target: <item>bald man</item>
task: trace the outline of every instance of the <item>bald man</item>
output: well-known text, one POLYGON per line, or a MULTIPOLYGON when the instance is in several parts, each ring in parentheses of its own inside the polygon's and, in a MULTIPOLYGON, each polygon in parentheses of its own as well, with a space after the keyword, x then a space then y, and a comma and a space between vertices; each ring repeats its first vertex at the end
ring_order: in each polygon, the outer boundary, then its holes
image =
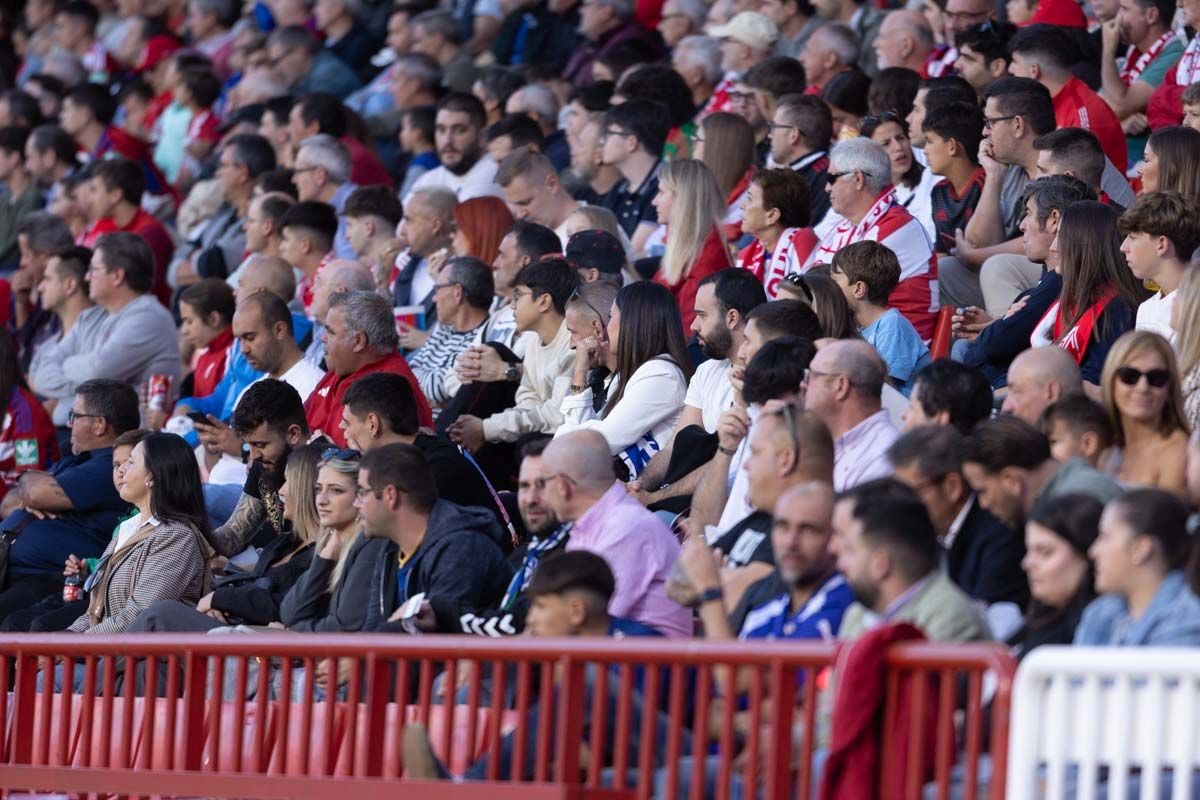
POLYGON ((846 491, 862 483, 892 474, 886 453, 899 434, 882 404, 882 393, 887 373, 887 367, 874 348, 863 340, 837 340, 820 348, 806 373, 804 407, 815 414, 827 425, 834 441, 833 485, 838 492, 846 491))
POLYGON ((675 537, 665 524, 638 502, 615 477, 609 446, 602 435, 593 431, 576 431, 553 440, 543 453, 541 466, 546 501, 561 522, 572 523, 565 550, 583 550, 598 554, 606 560, 616 577, 616 589, 609 605, 610 615, 640 622, 668 636, 688 637, 692 633, 691 613, 666 596, 665 586, 672 567, 679 556, 679 547, 675 537))
POLYGON ((1007 390, 1002 407, 1003 412, 1016 416, 1036 427, 1043 411, 1050 405, 1066 395, 1084 390, 1079 366, 1067 351, 1056 346, 1044 346, 1028 349, 1016 357, 1010 365, 1007 375, 1007 390))
POLYGON ((296 289, 296 277, 294 269, 288 262, 276 256, 254 255, 249 258, 242 267, 242 273, 235 294, 236 301, 240 303, 249 296, 258 292, 267 291, 277 295, 287 303, 291 304, 295 301, 296 289))
POLYGON ((920 73, 928 54, 933 50, 935 43, 932 29, 922 12, 914 10, 900 9, 888 13, 883 22, 874 43, 879 69, 894 67, 904 67, 920 73))

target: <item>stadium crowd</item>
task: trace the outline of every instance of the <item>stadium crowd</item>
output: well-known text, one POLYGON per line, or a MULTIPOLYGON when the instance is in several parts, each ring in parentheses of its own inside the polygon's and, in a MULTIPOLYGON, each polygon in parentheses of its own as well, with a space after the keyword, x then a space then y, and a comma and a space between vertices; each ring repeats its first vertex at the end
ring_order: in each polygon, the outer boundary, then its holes
POLYGON ((1200 645, 1200 574, 1190 519, 1200 496, 1200 35, 1200 0, 911 0, 907 3, 810 0, 258 0, 29 0, 0 7, 0 494, 0 630, 84 633, 284 628, 302 632, 853 640, 881 624, 908 620, 936 642, 1005 641, 1019 657, 1041 644, 1200 645))

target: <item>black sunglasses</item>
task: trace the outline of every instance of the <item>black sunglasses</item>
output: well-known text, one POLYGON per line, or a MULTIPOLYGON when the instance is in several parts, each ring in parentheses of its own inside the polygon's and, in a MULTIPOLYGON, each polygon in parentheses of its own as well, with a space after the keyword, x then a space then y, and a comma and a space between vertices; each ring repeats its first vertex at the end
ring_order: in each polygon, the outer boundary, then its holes
POLYGON ((324 450, 320 456, 323 461, 334 459, 347 461, 361 459, 361 452, 352 448, 339 448, 331 447, 324 450))
POLYGON ((783 280, 790 285, 798 288, 803 294, 807 301, 810 305, 814 303, 814 293, 803 275, 798 273, 790 273, 785 276, 783 280))
POLYGON ((1135 368, 1126 366, 1116 369, 1116 377, 1124 384, 1128 386, 1136 386, 1144 376, 1150 387, 1161 388, 1167 385, 1170 381, 1171 376, 1169 371, 1165 369, 1154 369, 1144 372, 1135 368))

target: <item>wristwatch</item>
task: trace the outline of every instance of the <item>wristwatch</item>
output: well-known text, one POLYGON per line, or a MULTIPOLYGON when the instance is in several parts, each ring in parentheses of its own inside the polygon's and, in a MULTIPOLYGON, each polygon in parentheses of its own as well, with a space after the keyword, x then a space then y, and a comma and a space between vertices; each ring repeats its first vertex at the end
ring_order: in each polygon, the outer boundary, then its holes
POLYGON ((505 373, 505 380, 508 382, 519 382, 521 379, 521 372, 519 367, 516 363, 512 363, 507 366, 505 373))
POLYGON ((712 587, 698 594, 694 603, 695 607, 699 607, 714 601, 719 601, 723 599, 723 592, 721 588, 717 587, 712 587))

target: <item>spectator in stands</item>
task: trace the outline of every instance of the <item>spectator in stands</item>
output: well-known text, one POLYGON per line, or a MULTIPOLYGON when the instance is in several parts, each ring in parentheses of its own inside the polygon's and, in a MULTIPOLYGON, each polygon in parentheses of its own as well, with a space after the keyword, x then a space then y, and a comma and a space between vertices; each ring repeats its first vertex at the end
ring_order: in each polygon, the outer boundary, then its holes
POLYGON ((441 270, 434 290, 439 324, 423 345, 412 354, 411 365, 423 392, 433 406, 440 409, 451 399, 444 387, 444 373, 453 368, 455 360, 471 343, 477 330, 487 322, 494 295, 494 285, 491 271, 487 264, 475 258, 461 256, 449 259, 441 270))
POLYGON ((867 98, 870 115, 879 116, 891 110, 898 120, 907 126, 906 117, 911 113, 915 97, 920 88, 921 80, 920 75, 913 70, 903 67, 892 67, 881 70, 879 75, 872 80, 867 98))
POLYGON ((544 149, 544 136, 536 121, 524 114, 506 114, 488 127, 485 134, 487 156, 498 165, 515 150, 525 148, 538 152, 544 149))
POLYGON ((120 434, 136 428, 139 420, 137 394, 129 385, 115 380, 100 379, 81 383, 71 405, 71 454, 56 462, 49 472, 25 471, 0 504, 5 519, 1 527, 7 531, 20 530, 8 553, 7 578, 0 596, 0 618, 61 590, 63 565, 69 555, 94 558, 103 551, 121 514, 127 510, 127 503, 119 497, 112 481, 112 444, 120 434))
POLYGON ((1075 392, 1066 396, 1047 407, 1038 420, 1038 428, 1049 439, 1051 455, 1055 460, 1064 463, 1074 458, 1083 458, 1093 467, 1099 468, 1101 458, 1112 444, 1114 437, 1113 425, 1104 406, 1092 400, 1081 392, 1075 392))
MULTIPOLYGON (((350 194, 357 188, 350 180, 351 163, 348 149, 334 138, 325 134, 318 134, 301 141, 296 153, 293 180, 297 188, 297 194, 299 202, 316 202, 328 204, 340 215, 350 194)), ((355 253, 346 238, 346 223, 339 217, 338 227, 333 244, 333 253, 340 258, 352 258, 355 253)))
POLYGON ((919 81, 916 94, 912 99, 912 108, 906 118, 911 139, 914 146, 924 148, 925 142, 922 127, 929 108, 936 107, 942 103, 959 102, 978 105, 980 101, 969 82, 958 76, 937 78, 929 78, 919 81))
MULTIPOLYGON (((304 96, 292 106, 288 118, 288 139, 298 149, 306 139, 322 134, 331 136, 346 148, 350 157, 349 183, 362 186, 383 185, 391 187, 391 178, 379 157, 374 150, 354 136, 348 135, 348 111, 339 97, 328 92, 314 92, 304 96)), ((410 101, 402 107, 410 107, 415 104, 410 101)))
MULTIPOLYGON (((931 188, 930 207, 935 230, 934 245, 939 257, 950 254, 956 246, 956 231, 965 229, 977 205, 984 186, 985 174, 977 158, 984 121, 982 113, 976 105, 965 103, 947 103, 926 114, 923 127, 925 145, 923 149, 930 174, 944 176, 931 188)), ((962 300, 947 281, 959 273, 948 272, 944 277, 939 266, 939 292, 942 305, 970 305, 969 300, 962 300)))
POLYGON ((657 28, 667 48, 673 53, 677 52, 678 47, 685 38, 703 34, 707 18, 708 10, 704 3, 694 0, 665 0, 657 28))
POLYGON ((250 295, 238 304, 232 319, 232 330, 241 352, 249 366, 266 377, 289 384, 296 390, 302 402, 307 400, 325 373, 306 358, 296 341, 293 316, 281 297, 266 290, 250 295))
POLYGON ((245 237, 246 257, 227 279, 231 286, 236 290, 249 263, 256 256, 266 256, 279 259, 282 240, 282 232, 280 222, 283 216, 296 202, 293 197, 281 192, 269 192, 252 195, 242 227, 245 237))
POLYGON ((179 295, 180 339, 193 353, 192 394, 198 397, 210 395, 224 376, 229 363, 234 339, 231 324, 235 306, 234 293, 224 281, 210 277, 190 286, 179 295))
POLYGON ((118 66, 96 34, 101 14, 96 7, 86 2, 76 1, 64 4, 55 16, 54 37, 57 44, 80 59, 88 81, 103 85, 116 71, 118 66))
POLYGON ((693 152, 694 157, 702 161, 713 174, 722 193, 725 197, 726 212, 722 220, 724 236, 728 239, 741 238, 742 202, 755 169, 757 157, 753 130, 742 116, 719 111, 702 120, 693 152))
POLYGON ((471 55, 460 47, 460 30, 452 15, 447 12, 435 9, 421 13, 412 18, 413 53, 430 56, 444 73, 444 85, 452 91, 470 92, 477 73, 471 55))
POLYGON ((904 414, 906 431, 928 425, 949 426, 966 435, 975 425, 991 416, 993 403, 991 387, 979 371, 948 359, 939 359, 922 368, 912 379, 912 390, 909 395, 910 403, 904 414))
POLYGON ((1145 284, 1158 287, 1158 291, 1138 307, 1135 328, 1156 333, 1173 342, 1176 334, 1171 326, 1172 307, 1178 295, 1177 290, 1193 253, 1200 247, 1200 201, 1176 192, 1158 192, 1142 195, 1119 219, 1120 228, 1125 237, 1120 248, 1134 277, 1145 284))
POLYGON ((432 188, 426 190, 414 189, 406 199, 404 217, 397 230, 399 237, 406 246, 397 259, 398 272, 393 283, 393 300, 396 306, 424 304, 436 281, 427 268, 429 256, 449 246, 454 224, 453 212, 456 202, 455 195, 447 189, 432 188))
POLYGON ((558 129, 559 102, 553 90, 546 84, 529 84, 519 89, 509 97, 505 109, 507 114, 524 114, 535 120, 545 138, 542 147, 542 152, 550 159, 556 170, 565 169, 569 166, 570 157, 565 132, 558 129))
POLYGON ((1009 70, 1012 75, 1040 81, 1051 92, 1057 128, 1083 128, 1093 131, 1103 145, 1104 154, 1123 175, 1127 170, 1129 153, 1120 121, 1108 102, 1093 91, 1081 80, 1072 73, 1076 45, 1069 29, 1055 25, 1037 24, 1022 29, 1011 41, 1012 63, 1009 70))
POLYGON ((1197 187, 1200 174, 1200 132, 1190 128, 1174 127, 1156 130, 1147 142, 1146 151, 1140 172, 1144 193, 1163 191, 1176 191, 1196 199, 1200 199, 1197 187))
MULTIPOLYGON (((1181 98, 1181 103, 1183 110, 1182 125, 1200 132, 1200 80, 1196 80, 1185 89, 1181 98)), ((1197 40, 1193 37, 1193 43, 1197 40)))
POLYGON ((577 431, 557 438, 546 449, 543 456, 548 503, 561 521, 573 523, 566 551, 584 550, 603 556, 618 577, 617 587, 609 607, 610 614, 638 621, 670 636, 687 636, 691 633, 690 614, 666 596, 665 585, 669 572, 679 555, 679 547, 674 536, 664 524, 626 492, 625 487, 614 479, 612 454, 608 443, 597 431, 577 431))
POLYGON ((948 575, 969 596, 986 604, 1009 603, 1020 609, 1025 606, 1029 591, 1020 564, 1025 554, 1022 531, 1007 527, 980 506, 962 471, 962 434, 948 426, 922 426, 909 431, 895 441, 888 454, 896 479, 912 488, 926 508, 946 554, 945 568, 948 575))
POLYGON ((1102 595, 1085 609, 1076 630, 1074 644, 1085 646, 1194 646, 1200 643, 1200 601, 1189 586, 1194 577, 1188 563, 1193 544, 1187 529, 1188 510, 1181 500, 1164 490, 1135 489, 1109 503, 1101 517, 1098 537, 1088 550, 1096 568, 1096 591, 1102 595))
POLYGON ((497 166, 495 162, 485 156, 483 149, 483 138, 486 116, 482 103, 471 95, 460 93, 451 93, 438 102, 435 133, 437 152, 442 166, 425 173, 418 179, 405 202, 418 190, 442 186, 452 191, 460 202, 486 195, 501 195, 494 183, 497 166))
POLYGON ((272 71, 277 79, 295 95, 300 96, 317 91, 326 91, 340 97, 347 97, 361 86, 352 69, 330 51, 324 48, 314 33, 300 25, 286 25, 272 30, 267 41, 267 51, 272 71))
POLYGON ((901 67, 920 73, 935 43, 933 33, 928 22, 918 10, 899 9, 900 13, 890 13, 884 16, 873 45, 878 70, 901 67))
POLYGON ((59 254, 51 257, 37 286, 38 304, 42 310, 38 313, 48 315, 51 322, 45 326, 54 329, 49 338, 37 342, 36 348, 22 355, 28 355, 28 369, 21 370, 31 376, 40 373, 42 360, 57 342, 71 330, 86 310, 92 307, 86 277, 92 254, 87 248, 68 247, 59 254))
POLYGON ((310 311, 316 275, 323 262, 330 258, 339 225, 337 214, 329 204, 313 201, 295 203, 283 216, 279 223, 281 234, 280 257, 289 263, 301 275, 296 298, 301 301, 306 312, 310 311))
POLYGON ((722 57, 721 66, 727 75, 742 76, 752 68, 772 55, 779 37, 779 29, 769 17, 757 11, 741 11, 723 25, 710 25, 707 34, 720 41, 722 57))
POLYGON ((459 630, 462 613, 492 607, 500 601, 514 573, 499 548, 501 533, 494 516, 485 509, 459 506, 440 497, 430 467, 418 449, 409 445, 392 444, 372 449, 360 462, 357 504, 367 540, 380 543, 368 589, 366 630, 401 633, 409 623, 426 633, 459 630), (399 613, 406 601, 422 593, 428 599, 415 623, 399 613), (399 554, 404 553, 403 563, 397 568, 399 554))
POLYGON ((640 282, 625 286, 616 295, 604 335, 587 335, 574 341, 576 358, 568 394, 560 406, 566 420, 556 433, 556 437, 581 429, 599 432, 608 443, 611 455, 619 458, 632 479, 639 475, 652 456, 666 443, 682 409, 692 369, 682 335, 682 325, 675 300, 665 288, 655 283, 640 282), (590 371, 604 366, 610 375, 597 380, 590 371))
POLYGON ((767 300, 780 298, 781 285, 790 274, 797 274, 818 242, 810 226, 812 219, 809 202, 810 189, 801 172, 785 168, 759 170, 754 174, 742 202, 742 231, 754 239, 738 254, 736 266, 754 274, 764 286, 767 300))
POLYGON ((1008 74, 1011 57, 1009 42, 1017 30, 1015 25, 994 20, 989 20, 983 23, 972 25, 956 34, 953 41, 957 51, 957 59, 953 62, 954 71, 971 85, 982 100, 988 86, 991 82, 1008 74))
POLYGON ((1085 608, 1095 599, 1095 575, 1089 551, 1096 539, 1104 505, 1093 497, 1079 494, 1067 494, 1039 503, 1025 524, 1025 555, 1021 563, 1028 580, 1031 599, 1022 628, 1008 641, 1019 659, 1038 646, 1071 644, 1085 608))
POLYGON ((1129 331, 1115 342, 1105 363, 1101 381, 1104 403, 1113 422, 1114 434, 1113 446, 1102 459, 1103 469, 1123 485, 1154 487, 1186 496, 1187 443, 1191 430, 1184 416, 1179 374, 1174 353, 1167 340, 1150 331, 1129 331))
POLYGON ((27 128, 12 126, 0 127, 0 179, 6 187, 7 193, 0 201, 0 264, 15 265, 19 259, 17 247, 17 225, 22 217, 37 210, 43 203, 42 193, 25 166, 26 143, 29 133, 27 128))
POLYGON ((1134 195, 1127 179, 1105 157, 1100 141, 1092 131, 1078 128, 1059 128, 1034 140, 1034 145, 1038 150, 1038 176, 1062 174, 1074 176, 1083 181, 1099 195, 1101 200, 1120 211, 1133 204, 1134 195))
MULTIPOLYGON (((826 21, 811 35, 801 59, 809 86, 813 88, 813 94, 822 92, 835 76, 855 68, 859 55, 861 43, 853 30, 849 26, 836 21, 826 21)), ((873 61, 875 57, 873 48, 870 52, 873 61)))
POLYGON ((1172 309, 1172 328, 1176 335, 1175 348, 1178 357, 1179 371, 1181 376, 1185 418, 1194 431, 1200 424, 1200 340, 1200 330, 1193 323, 1197 322, 1197 308, 1194 304, 1200 293, 1200 282, 1196 271, 1187 269, 1178 289, 1179 299, 1172 309))
POLYGON ((313 6, 315 27, 324 36, 324 48, 335 56, 356 73, 361 73, 368 67, 374 41, 374 37, 365 30, 356 17, 357 13, 357 5, 349 0, 322 0, 313 6))
POLYGON ((849 244, 866 239, 877 241, 895 253, 901 267, 900 282, 887 301, 909 320, 923 339, 932 337, 937 299, 932 297, 932 282, 936 280, 937 260, 923 226, 899 204, 891 187, 892 176, 889 156, 883 149, 869 140, 861 138, 840 142, 833 150, 830 162, 830 176, 837 175, 839 180, 829 182, 827 188, 833 210, 844 218, 823 237, 819 246, 810 254, 808 265, 832 262, 833 254, 849 244))
POLYGON ((387 186, 376 185, 357 188, 348 196, 343 209, 346 239, 357 260, 371 268, 377 285, 386 286, 388 276, 399 251, 399 243, 395 236, 396 229, 403 216, 403 206, 387 186))
POLYGON ((409 159, 404 171, 402 184, 398 196, 407 197, 418 179, 425 173, 439 166, 436 151, 436 138, 435 129, 436 107, 432 105, 411 108, 403 111, 399 136, 402 153, 409 155, 409 159))
POLYGON ((670 290, 680 309, 684 331, 690 331, 695 317, 696 290, 700 281, 719 270, 732 266, 721 228, 726 209, 724 198, 713 174, 702 162, 692 159, 668 162, 661 168, 657 192, 653 200, 656 215, 669 229, 665 251, 655 281, 670 290))
POLYGON ((342 448, 347 443, 341 425, 345 392, 359 377, 376 372, 390 372, 404 377, 412 387, 418 408, 418 419, 422 425, 432 425, 432 414, 415 376, 403 356, 397 353, 398 345, 395 322, 390 303, 374 292, 358 291, 346 293, 336 293, 330 299, 325 325, 327 373, 306 402, 305 409, 309 427, 314 433, 322 433, 342 448))
POLYGON ((1007 391, 1004 396, 1002 412, 1016 416, 1031 425, 1036 425, 1047 407, 1069 395, 1083 390, 1079 367, 1063 348, 1043 346, 1028 349, 1015 358, 1009 368, 1007 382, 1007 391))
POLYGON ((584 218, 594 216, 589 212, 600 212, 595 216, 606 216, 618 234, 623 235, 616 225, 612 213, 605 209, 589 206, 576 212, 568 221, 568 231, 572 222, 585 224, 584 228, 570 235, 563 256, 575 270, 584 284, 605 283, 612 287, 614 292, 624 284, 624 273, 628 265, 625 249, 619 236, 604 229, 590 227, 584 218))
MULTIPOLYGON (((712 37, 696 33, 685 37, 672 47, 671 67, 680 76, 691 91, 694 108, 700 109, 695 118, 701 120, 709 114, 730 110, 731 103, 723 76, 720 42, 712 37), (718 86, 722 87, 719 93, 718 86)), ((669 25, 671 18, 664 17, 663 23, 669 25)))
POLYGON ((857 69, 848 69, 834 75, 821 91, 819 97, 830 106, 833 123, 833 133, 835 140, 857 137, 861 132, 862 120, 869 114, 870 90, 873 82, 866 74, 857 69))
POLYGON ((599 203, 622 179, 622 174, 616 167, 603 161, 603 152, 606 141, 604 134, 605 127, 602 114, 598 114, 583 123, 578 134, 569 142, 571 147, 571 171, 586 184, 571 194, 581 201, 589 203, 599 203))
POLYGON ((565 248, 567 238, 565 229, 567 218, 582 205, 571 198, 564 188, 553 165, 546 155, 527 149, 520 149, 509 154, 501 163, 496 175, 496 183, 502 187, 505 201, 515 220, 527 220, 554 230, 565 248))
POLYGON ((499 122, 505 115, 505 106, 509 97, 527 82, 523 74, 506 68, 493 65, 484 68, 480 71, 470 93, 481 103, 485 113, 485 124, 489 127, 499 122))
POLYGON ((33 129, 26 142, 25 155, 25 165, 31 175, 42 190, 44 198, 48 202, 51 188, 77 167, 77 149, 72 137, 56 124, 44 124, 33 129))
POLYGON ((181 372, 177 335, 171 314, 150 294, 154 272, 153 252, 143 239, 132 233, 119 232, 104 235, 98 242, 88 271, 89 295, 97 305, 97 311, 82 315, 75 326, 49 350, 32 382, 37 392, 55 403, 54 413, 56 424, 65 423, 68 409, 63 401, 75 394, 82 383, 93 378, 113 378, 137 386, 148 382, 151 375, 167 375, 177 387, 181 372))
POLYGON ((1106 503, 1122 491, 1112 480, 1080 458, 1061 464, 1050 458, 1048 439, 1030 424, 1010 415, 1003 416, 981 423, 966 438, 963 450, 963 473, 978 496, 980 506, 1014 529, 1021 528, 1032 510, 1040 501, 1070 493, 1084 493, 1106 503))
POLYGON ((139 164, 145 172, 147 191, 155 195, 169 194, 170 190, 162 175, 154 165, 149 145, 144 141, 111 124, 115 107, 106 87, 91 83, 77 85, 67 93, 60 115, 60 127, 74 139, 78 150, 89 155, 91 161, 97 161, 110 152, 115 152, 139 164))
POLYGON ((14 486, 22 473, 31 469, 44 470, 57 461, 59 449, 55 429, 49 415, 29 388, 19 365, 16 345, 11 335, 6 331, 0 330, 0 425, 0 489, 0 499, 14 486))
POLYGON ((790 273, 780 285, 780 299, 797 300, 814 311, 818 323, 817 338, 846 339, 860 339, 857 323, 840 287, 826 271, 810 270, 807 274, 790 273))
POLYGON ((663 54, 656 35, 640 26, 634 16, 635 6, 626 0, 605 0, 592 6, 581 5, 578 31, 585 39, 568 60, 562 74, 564 79, 578 85, 589 83, 593 79, 592 64, 622 45, 628 44, 644 48, 651 62, 663 54))
MULTIPOLYGON (((32 212, 24 217, 17 225, 17 240, 20 257, 19 268, 8 276, 12 292, 12 305, 9 317, 9 329, 15 336, 20 349, 22 368, 28 372, 33 353, 46 341, 57 337, 62 332, 54 313, 45 304, 37 289, 52 258, 73 246, 73 236, 65 221, 60 217, 48 212, 32 212)), ((82 285, 86 297, 86 284, 82 285)))
POLYGON ((890 473, 885 453, 899 435, 881 404, 881 394, 887 374, 886 365, 871 345, 861 341, 840 340, 825 344, 817 353, 806 373, 804 407, 813 412, 825 422, 833 435, 835 447, 834 488, 841 492, 890 473))
POLYGON ((921 629, 929 640, 942 643, 990 640, 987 626, 968 598, 938 566, 940 559, 937 532, 924 506, 913 491, 896 480, 884 479, 867 482, 839 496, 834 506, 830 549, 837 559, 837 568, 853 591, 856 602, 845 612, 837 639, 851 642, 869 629, 877 615, 885 615, 889 621, 908 621, 921 629))
POLYGON ((602 124, 603 138, 602 164, 614 166, 620 173, 622 178, 602 200, 601 204, 616 215, 621 228, 631 241, 634 253, 640 253, 650 235, 658 226, 657 214, 652 203, 657 193, 661 152, 670 128, 666 107, 649 101, 630 101, 613 107, 606 113, 602 124))
POLYGON ((887 364, 889 381, 906 397, 910 394, 912 377, 930 361, 929 350, 908 320, 897 309, 888 307, 888 299, 899 282, 900 266, 894 253, 884 245, 871 241, 861 241, 846 246, 833 255, 832 276, 842 290, 859 326, 863 339, 875 349, 887 364))

